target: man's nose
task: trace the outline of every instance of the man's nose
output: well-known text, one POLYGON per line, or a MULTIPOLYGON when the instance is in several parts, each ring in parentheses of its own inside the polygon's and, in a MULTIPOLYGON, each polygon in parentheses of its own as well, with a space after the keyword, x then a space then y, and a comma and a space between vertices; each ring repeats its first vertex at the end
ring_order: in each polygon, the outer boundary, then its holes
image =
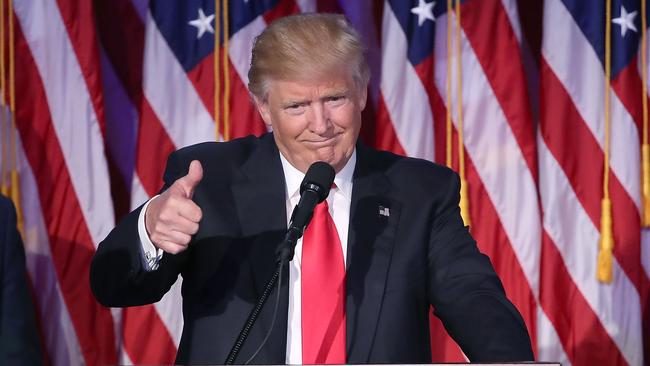
POLYGON ((322 103, 312 103, 311 114, 309 124, 311 131, 317 134, 324 134, 329 128, 331 123, 327 109, 322 103))

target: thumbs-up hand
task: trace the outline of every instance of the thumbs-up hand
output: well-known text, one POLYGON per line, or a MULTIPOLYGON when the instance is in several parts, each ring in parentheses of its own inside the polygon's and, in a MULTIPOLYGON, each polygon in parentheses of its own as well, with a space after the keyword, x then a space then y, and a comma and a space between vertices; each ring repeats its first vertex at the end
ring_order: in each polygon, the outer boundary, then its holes
POLYGON ((203 170, 199 161, 195 160, 190 163, 188 174, 178 179, 163 193, 151 201, 145 213, 145 227, 153 244, 164 251, 172 254, 176 254, 186 250, 192 237, 198 230, 202 214, 201 208, 192 201, 194 190, 203 177, 203 170))

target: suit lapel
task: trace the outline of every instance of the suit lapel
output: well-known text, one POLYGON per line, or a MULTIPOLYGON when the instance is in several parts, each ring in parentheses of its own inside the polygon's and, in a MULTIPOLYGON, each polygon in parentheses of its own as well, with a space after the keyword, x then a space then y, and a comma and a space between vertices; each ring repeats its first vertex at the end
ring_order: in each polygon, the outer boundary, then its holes
POLYGON ((368 363, 369 354, 375 334, 377 322, 381 307, 387 275, 393 249, 396 229, 400 214, 400 204, 387 196, 390 184, 383 172, 373 164, 373 152, 359 144, 357 150, 358 158, 354 178, 347 252, 347 270, 346 279, 347 357, 349 363, 368 363))
MULTIPOLYGON (((260 139, 260 144, 235 176, 231 187, 243 238, 250 238, 250 258, 251 273, 258 299, 268 282, 276 268, 275 249, 282 239, 287 226, 286 217, 286 199, 284 175, 277 148, 270 133, 260 139)), ((270 340, 256 360, 274 363, 284 363, 286 350, 286 330, 288 302, 288 267, 282 273, 283 281, 277 319, 270 340)), ((274 290, 267 302, 254 328, 258 328, 255 333, 264 335, 270 326, 276 291, 274 290)), ((261 341, 261 336, 259 340, 249 339, 246 349, 253 351, 261 341)), ((250 355, 244 349, 236 361, 243 363, 250 355)))

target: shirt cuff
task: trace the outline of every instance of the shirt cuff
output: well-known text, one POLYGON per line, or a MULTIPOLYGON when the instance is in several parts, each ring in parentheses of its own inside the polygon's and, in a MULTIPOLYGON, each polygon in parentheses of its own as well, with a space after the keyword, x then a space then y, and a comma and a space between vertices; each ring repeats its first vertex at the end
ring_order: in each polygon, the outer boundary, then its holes
POLYGON ((145 217, 146 211, 149 205, 159 195, 156 195, 147 202, 143 207, 139 215, 138 222, 138 232, 141 244, 140 251, 143 268, 147 271, 153 271, 158 269, 160 260, 163 254, 163 250, 155 247, 148 235, 145 223, 145 217))

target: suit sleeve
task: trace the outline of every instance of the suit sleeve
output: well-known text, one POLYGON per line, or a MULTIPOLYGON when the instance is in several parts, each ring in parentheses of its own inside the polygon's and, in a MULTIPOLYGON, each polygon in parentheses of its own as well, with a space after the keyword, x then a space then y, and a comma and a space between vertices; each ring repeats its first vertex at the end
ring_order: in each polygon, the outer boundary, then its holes
POLYGON ((430 240, 428 253, 431 302, 435 310, 435 315, 441 319, 447 331, 460 346, 471 362, 497 362, 534 360, 529 336, 524 322, 520 314, 506 296, 500 280, 494 270, 488 257, 480 253, 475 242, 461 218, 459 206, 459 193, 460 185, 458 176, 454 172, 448 180, 449 184, 437 207, 430 240))
MULTIPOLYGON (((175 255, 164 253, 159 263, 158 269, 154 271, 145 270, 141 255, 141 244, 138 231, 138 218, 144 204, 126 216, 109 234, 99 245, 91 263, 90 278, 91 288, 96 298, 102 305, 112 307, 138 306, 159 301, 175 282, 192 248, 175 255)), ((174 152, 169 157, 163 179, 164 185, 160 192, 165 190, 177 179, 187 173, 188 164, 183 165, 174 152)))
POLYGON ((0 239, 2 246, 0 253, 2 274, 0 276, 2 284, 0 299, 0 364, 40 365, 42 360, 35 322, 35 310, 29 290, 25 262, 25 254, 23 244, 19 233, 16 227, 16 217, 12 204, 4 204, 5 201, 0 199, 0 225, 4 225, 4 229, 0 228, 0 233, 4 233, 0 239))

